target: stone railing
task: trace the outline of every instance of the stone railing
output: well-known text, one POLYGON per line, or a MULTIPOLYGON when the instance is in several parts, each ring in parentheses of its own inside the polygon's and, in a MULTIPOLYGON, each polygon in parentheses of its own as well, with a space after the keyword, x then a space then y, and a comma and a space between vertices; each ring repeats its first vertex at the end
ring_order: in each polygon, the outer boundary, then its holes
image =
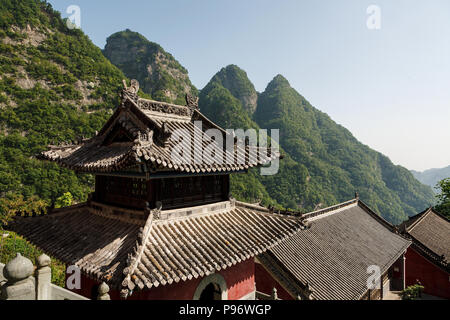
POLYGON ((255 299, 258 300, 281 300, 278 296, 276 287, 275 289, 274 287, 271 293, 272 294, 267 294, 262 292, 256 291, 255 295, 255 299))
MULTIPOLYGON (((30 260, 18 253, 16 257, 7 263, 6 265, 0 264, 0 300, 90 300, 71 291, 55 285, 51 283, 51 277, 50 258, 45 255, 39 256, 36 260, 36 268, 30 260)), ((99 288, 98 300, 109 300, 109 289, 107 285, 103 283, 99 288)))
POLYGON ((0 288, 2 284, 7 281, 5 277, 3 276, 3 272, 4 264, 0 263, 0 288))

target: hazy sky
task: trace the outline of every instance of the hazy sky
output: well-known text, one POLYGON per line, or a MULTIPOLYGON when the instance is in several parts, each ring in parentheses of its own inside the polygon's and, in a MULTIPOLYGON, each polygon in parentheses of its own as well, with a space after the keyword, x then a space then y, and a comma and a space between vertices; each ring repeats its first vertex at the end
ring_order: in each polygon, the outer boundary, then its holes
POLYGON ((450 165, 450 0, 339 0, 225 0, 155 0, 111 1, 96 0, 50 0, 54 7, 67 17, 66 9, 71 5, 78 5, 81 10, 81 27, 98 46, 103 48, 107 37, 112 33, 129 28, 160 44, 187 68, 194 85, 201 89, 220 68, 229 64, 236 64, 246 71, 258 91, 263 91, 270 80, 279 73, 285 76, 295 88, 317 108, 329 114, 335 121, 349 129, 360 141, 385 154, 395 163, 411 169, 419 170, 450 165), (373 12, 367 14, 367 7, 374 4, 381 10, 380 29, 368 29, 367 21, 373 12))

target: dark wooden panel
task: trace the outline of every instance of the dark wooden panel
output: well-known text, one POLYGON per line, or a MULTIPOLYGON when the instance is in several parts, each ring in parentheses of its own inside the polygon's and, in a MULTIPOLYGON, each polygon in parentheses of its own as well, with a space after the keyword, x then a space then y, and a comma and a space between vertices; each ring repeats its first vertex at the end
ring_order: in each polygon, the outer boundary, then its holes
POLYGON ((156 206, 156 202, 161 201, 164 209, 185 207, 205 204, 227 200, 229 193, 229 175, 212 175, 210 176, 200 176, 156 179, 148 181, 144 179, 109 176, 96 176, 96 192, 93 200, 104 203, 132 208, 145 208, 147 201, 152 209, 156 206))
POLYGON ((148 189, 148 183, 145 179, 116 177, 112 176, 96 176, 96 191, 95 200, 103 203, 121 206, 125 207, 143 209, 147 201, 149 192, 148 189))

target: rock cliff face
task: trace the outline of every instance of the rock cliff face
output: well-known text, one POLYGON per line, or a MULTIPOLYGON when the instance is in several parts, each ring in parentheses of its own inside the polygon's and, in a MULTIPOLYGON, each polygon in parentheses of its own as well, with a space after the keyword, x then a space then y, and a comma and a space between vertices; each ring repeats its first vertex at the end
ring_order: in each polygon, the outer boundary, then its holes
POLYGON ((127 30, 113 34, 108 39, 103 54, 115 65, 124 72, 127 77, 137 79, 142 90, 156 100, 168 102, 184 104, 184 97, 187 92, 193 95, 197 95, 197 90, 192 84, 188 76, 188 72, 172 55, 168 53, 159 45, 149 41, 138 33, 134 32, 127 30))

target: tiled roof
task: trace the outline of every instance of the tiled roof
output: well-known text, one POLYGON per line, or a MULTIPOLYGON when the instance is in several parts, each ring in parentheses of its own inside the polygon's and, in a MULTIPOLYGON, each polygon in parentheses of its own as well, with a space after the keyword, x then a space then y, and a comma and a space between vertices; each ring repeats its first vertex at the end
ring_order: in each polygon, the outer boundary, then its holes
POLYGON ((276 263, 282 272, 290 274, 291 282, 286 289, 298 287, 300 292, 290 292, 294 297, 301 293, 301 286, 306 287, 312 291, 311 299, 320 299, 343 300, 358 299, 367 291, 368 267, 372 265, 378 265, 383 273, 397 260, 411 243, 393 232, 393 228, 388 223, 384 222, 361 202, 355 199, 346 203, 313 213, 305 215, 310 227, 288 238, 264 254, 260 260, 264 263, 270 263, 269 268, 273 268, 276 263))
POLYGON ((96 138, 79 145, 75 145, 52 147, 47 151, 42 153, 42 157, 47 160, 55 161, 66 167, 80 171, 103 171, 106 169, 125 167, 134 163, 135 159, 133 148, 135 143, 131 142, 126 142, 116 143, 106 146, 101 145, 101 139, 96 138))
POLYGON ((414 243, 420 246, 421 252, 428 253, 433 258, 441 257, 442 263, 449 269, 450 257, 450 221, 443 216, 437 213, 431 208, 430 208, 404 222, 404 230, 408 235, 412 237, 414 243))
POLYGON ((40 158, 57 162, 63 166, 82 172, 110 172, 133 168, 142 163, 148 163, 153 170, 167 170, 190 173, 233 172, 246 170, 252 167, 263 165, 280 157, 279 152, 270 148, 248 145, 242 140, 238 140, 206 118, 196 107, 183 106, 143 99, 125 92, 121 106, 116 111, 96 137, 76 144, 56 146, 49 146, 49 150, 42 153, 40 158), (214 161, 210 158, 206 159, 198 156, 208 152, 215 154, 223 151, 223 161, 214 161), (214 129, 222 135, 223 145, 214 140, 205 132, 210 129, 214 129), (123 141, 115 141, 113 135, 119 130, 126 132, 127 138, 123 141), (224 148, 227 137, 231 142, 231 148, 224 148), (185 157, 184 150, 191 154, 190 160, 185 157), (176 137, 173 132, 182 133, 182 138, 176 137), (181 148, 182 152, 172 152, 181 148), (212 148, 213 144, 219 147, 212 148))
POLYGON ((229 267, 264 252, 303 227, 301 219, 293 217, 272 214, 267 210, 246 204, 227 201, 210 205, 165 211, 153 211, 146 214, 138 211, 125 210, 94 203, 90 205, 85 204, 60 210, 48 215, 30 218, 18 218, 10 227, 47 253, 67 263, 79 266, 84 273, 96 279, 107 280, 110 285, 122 290, 123 296, 129 296, 133 290, 146 289, 205 276, 229 267))

